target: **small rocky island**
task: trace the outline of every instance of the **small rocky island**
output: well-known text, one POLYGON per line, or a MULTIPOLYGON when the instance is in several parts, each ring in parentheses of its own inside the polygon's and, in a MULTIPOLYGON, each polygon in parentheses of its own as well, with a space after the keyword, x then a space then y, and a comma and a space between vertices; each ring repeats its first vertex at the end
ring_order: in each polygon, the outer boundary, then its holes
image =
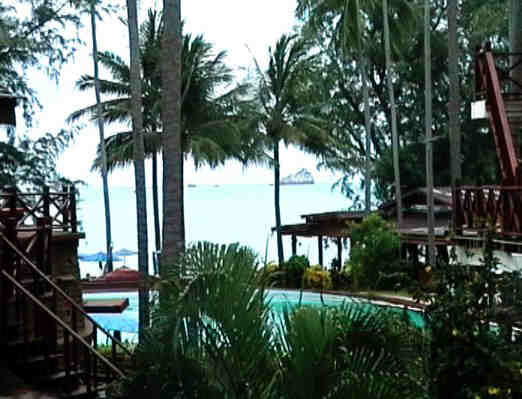
POLYGON ((296 173, 295 174, 291 174, 281 179, 281 185, 285 185, 306 184, 314 184, 314 180, 312 175, 308 170, 303 168, 296 173))

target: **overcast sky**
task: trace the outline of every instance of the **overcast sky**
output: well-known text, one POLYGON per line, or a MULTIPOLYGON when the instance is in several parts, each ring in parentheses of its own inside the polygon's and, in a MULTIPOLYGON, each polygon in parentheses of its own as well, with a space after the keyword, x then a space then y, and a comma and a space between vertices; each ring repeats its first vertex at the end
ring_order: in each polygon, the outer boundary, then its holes
MULTIPOLYGON (((274 44, 281 34, 292 30, 295 23, 294 16, 295 0, 221 0, 217 1, 201 0, 182 0, 182 18, 185 22, 185 31, 204 35, 205 39, 214 44, 217 51, 224 50, 228 51, 227 64, 238 70, 253 67, 252 56, 256 57, 263 68, 266 64, 269 46, 274 44)), ((40 100, 44 107, 36 116, 37 126, 32 135, 45 131, 55 131, 64 126, 66 116, 78 108, 94 103, 94 92, 80 93, 74 87, 75 81, 83 74, 92 74, 91 39, 89 20, 85 19, 80 35, 86 45, 78 50, 74 59, 64 67, 59 84, 51 82, 41 73, 30 73, 29 78, 37 82, 40 100)), ((59 162, 59 170, 70 179, 82 179, 92 185, 101 185, 101 178, 96 174, 90 172, 98 141, 98 130, 94 124, 88 122, 75 141, 62 156, 59 162)), ((237 183, 268 183, 273 180, 272 173, 268 168, 252 167, 244 170, 239 163, 229 162, 223 167, 212 170, 206 167, 195 170, 191 162, 187 160, 185 168, 185 182, 194 184, 237 183)), ((106 17, 97 24, 99 51, 110 50, 128 60, 128 29, 115 17, 106 17)), ((305 167, 311 171, 318 181, 334 181, 331 172, 317 171, 315 159, 295 149, 287 149, 282 153, 281 170, 283 176, 305 167)), ((133 186, 134 181, 132 168, 115 171, 109 177, 110 185, 133 186)), ((144 0, 140 2, 139 23, 145 19, 147 8, 153 7, 161 1, 144 0)), ((116 131, 118 127, 106 126, 106 136, 116 131)))

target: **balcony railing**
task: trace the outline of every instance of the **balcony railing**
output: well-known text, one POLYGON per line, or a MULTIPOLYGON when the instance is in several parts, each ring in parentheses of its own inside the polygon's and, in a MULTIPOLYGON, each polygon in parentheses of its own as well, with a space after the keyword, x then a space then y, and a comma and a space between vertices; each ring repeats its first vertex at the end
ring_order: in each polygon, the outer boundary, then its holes
POLYGON ((522 238, 522 186, 462 186, 457 188, 454 198, 455 224, 456 234, 462 234, 468 232, 483 232, 491 229, 497 235, 522 238))
POLYGON ((42 192, 36 193, 24 193, 20 192, 14 187, 5 187, 0 194, 0 212, 5 215, 20 215, 16 226, 19 231, 34 229, 38 224, 38 219, 45 219, 50 225, 53 231, 71 232, 76 233, 78 229, 76 209, 76 192, 74 186, 63 186, 62 192, 51 192, 49 187, 44 186, 42 192))

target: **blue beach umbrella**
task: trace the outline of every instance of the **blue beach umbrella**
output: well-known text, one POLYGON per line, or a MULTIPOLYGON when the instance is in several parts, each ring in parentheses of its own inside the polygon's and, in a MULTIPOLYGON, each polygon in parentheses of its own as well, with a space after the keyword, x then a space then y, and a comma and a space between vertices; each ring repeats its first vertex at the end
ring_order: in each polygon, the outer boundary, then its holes
MULTIPOLYGON (((105 262, 109 259, 108 258, 106 253, 100 251, 96 253, 92 254, 80 254, 78 257, 79 260, 86 262, 105 262)), ((121 261, 122 259, 117 256, 113 255, 112 260, 115 261, 121 261)))
POLYGON ((124 248, 121 249, 114 252, 114 255, 123 257, 124 264, 125 262, 126 264, 126 259, 124 259, 128 256, 130 256, 138 254, 138 252, 124 248))

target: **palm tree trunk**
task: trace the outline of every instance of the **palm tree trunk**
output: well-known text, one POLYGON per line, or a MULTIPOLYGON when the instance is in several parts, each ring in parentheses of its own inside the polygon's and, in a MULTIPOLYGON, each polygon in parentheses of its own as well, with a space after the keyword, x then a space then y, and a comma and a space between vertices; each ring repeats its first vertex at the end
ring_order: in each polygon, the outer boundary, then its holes
POLYGON ((163 127, 162 139, 163 143, 163 239, 161 267, 160 274, 164 276, 168 268, 174 264, 185 248, 185 236, 183 206, 183 156, 181 130, 181 36, 180 0, 163 0, 164 34, 162 45, 162 59, 163 127))
MULTIPOLYGON (((511 0, 510 7, 510 22, 509 26, 510 30, 510 36, 511 52, 522 53, 522 5, 520 0, 511 0)), ((522 66, 520 66, 513 71, 514 79, 519 82, 522 82, 522 66)), ((514 58, 513 62, 520 60, 521 56, 514 58)), ((517 89, 520 91, 520 88, 517 89)))
MULTIPOLYGON (((144 154, 143 124, 142 105, 141 68, 139 48, 137 12, 137 7, 136 0, 127 0, 130 58, 131 109, 133 130, 134 152, 134 161, 137 219, 138 247, 138 265, 139 271, 145 275, 148 275, 148 248, 147 225, 147 215, 145 181, 144 154)), ((148 291, 144 289, 140 289, 139 294, 139 335, 141 340, 145 329, 149 325, 148 302, 148 291)))
MULTIPOLYGON (((449 123, 450 150, 451 158, 451 183, 452 195, 456 195, 456 187, 458 182, 461 178, 460 151, 460 125, 459 120, 460 98, 459 91, 458 68, 457 39, 457 16, 458 0, 448 0, 448 58, 449 70, 450 92, 450 100, 448 105, 449 123)), ((452 224, 455 225, 454 219, 452 224)), ((453 217, 456 215, 453 212, 453 217)))
POLYGON ((432 107, 431 54, 430 33, 431 35, 430 12, 430 4, 429 0, 425 0, 424 5, 425 9, 424 20, 425 68, 425 126, 426 148, 426 166, 427 212, 428 236, 428 265, 435 266, 434 227, 434 215, 433 192, 433 160, 432 137, 432 107))
POLYGON ((101 170, 103 186, 105 217, 106 239, 107 263, 107 272, 113 272, 111 221, 109 193, 107 171, 107 161, 104 136, 104 124, 102 116, 102 110, 100 94, 99 72, 98 63, 98 56, 96 30, 96 18, 94 0, 90 6, 91 25, 93 49, 94 77, 94 81, 96 102, 97 120, 99 133, 101 160, 102 161, 101 170))
POLYGON ((276 232, 277 241, 278 263, 280 265, 284 264, 283 242, 282 244, 281 226, 280 203, 280 174, 279 151, 279 142, 276 138, 274 141, 274 182, 274 202, 275 210, 276 232))
POLYGON ((387 82, 391 112, 392 138, 393 162, 395 181, 395 192, 397 211, 397 227, 399 230, 402 225, 402 209, 401 186, 400 179, 399 156, 399 149, 397 125, 396 107, 393 88, 392 75, 391 49, 390 40, 390 34, 388 16, 388 4, 387 0, 383 0, 384 35, 385 41, 385 50, 386 68, 387 82))
MULTIPOLYGON (((365 135, 365 169, 364 173, 365 185, 365 210, 368 214, 371 210, 371 139, 370 135, 371 133, 369 101, 369 92, 367 70, 367 63, 362 44, 362 32, 359 30, 357 34, 359 57, 359 66, 362 84, 364 109, 365 135)), ((360 13, 359 0, 355 0, 356 4, 355 8, 356 12, 355 18, 357 18, 357 26, 363 26, 359 23, 360 13)))
POLYGON ((370 120, 369 97, 369 92, 366 67, 367 65, 365 56, 361 54, 360 63, 363 94, 364 109, 365 131, 365 210, 368 214, 371 210, 371 136, 370 138, 371 130, 370 120))
POLYGON ((157 159, 157 155, 155 151, 152 156, 152 187, 153 205, 154 221, 155 243, 155 248, 158 253, 161 249, 161 237, 160 230, 159 207, 159 193, 158 182, 157 159))

